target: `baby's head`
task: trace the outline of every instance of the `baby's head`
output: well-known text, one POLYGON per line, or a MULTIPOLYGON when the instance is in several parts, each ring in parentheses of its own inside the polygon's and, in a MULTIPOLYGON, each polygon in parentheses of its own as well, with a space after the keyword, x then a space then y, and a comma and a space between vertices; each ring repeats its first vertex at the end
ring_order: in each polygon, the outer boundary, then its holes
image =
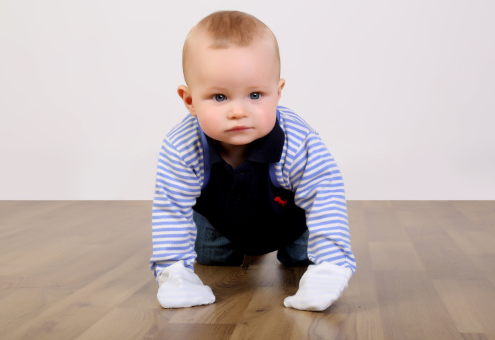
POLYGON ((183 71, 186 82, 188 84, 189 65, 191 50, 198 39, 203 39, 208 38, 210 43, 209 47, 213 49, 223 49, 231 47, 248 47, 255 40, 266 40, 267 43, 272 46, 278 65, 278 76, 280 76, 280 58, 277 40, 273 33, 262 21, 251 15, 243 12, 235 11, 219 11, 211 14, 204 18, 193 27, 186 38, 183 48, 182 61, 183 71))
POLYGON ((178 92, 190 113, 198 118, 199 123, 205 133, 212 138, 231 145, 245 145, 268 134, 272 129, 276 120, 276 108, 285 81, 280 78, 280 60, 277 40, 269 28, 259 20, 246 13, 234 11, 214 12, 202 20, 192 29, 186 39, 183 50, 183 71, 187 86, 179 85, 178 92))

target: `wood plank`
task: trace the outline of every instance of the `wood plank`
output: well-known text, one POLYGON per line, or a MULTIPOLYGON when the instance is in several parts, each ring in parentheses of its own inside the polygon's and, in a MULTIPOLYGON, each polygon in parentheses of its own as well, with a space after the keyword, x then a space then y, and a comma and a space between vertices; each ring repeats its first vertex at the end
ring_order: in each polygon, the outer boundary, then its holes
POLYGON ((409 240, 408 236, 401 224, 398 217, 389 204, 384 204, 390 202, 373 201, 371 202, 365 202, 364 206, 363 206, 366 225, 369 232, 368 236, 370 241, 381 242, 408 242, 409 240))
POLYGON ((10 289, 5 289, 12 293, 0 300, 0 339, 4 339, 6 334, 22 326, 27 322, 37 317, 46 309, 74 293, 72 290, 63 288, 36 288, 10 289))
POLYGON ((341 319, 339 326, 339 339, 361 339, 365 340, 370 339, 384 339, 384 335, 382 325, 382 320, 375 281, 375 272, 368 266, 361 264, 360 268, 351 279, 347 290, 344 294, 330 310, 326 312, 332 314, 336 313, 346 317, 341 319))
POLYGON ((0 221, 0 245, 5 246, 9 243, 3 242, 5 237, 11 235, 27 230, 34 232, 33 228, 33 224, 47 217, 51 216, 61 209, 73 206, 77 211, 80 209, 77 202, 71 201, 0 201, 0 206, 3 206, 0 221))
POLYGON ((255 290, 253 286, 247 283, 250 279, 249 271, 244 270, 239 267, 209 267, 196 264, 196 272, 205 284, 210 286, 216 298, 216 302, 212 305, 195 307, 190 309, 179 309, 171 319, 171 323, 235 324, 239 319, 245 309, 250 302, 255 290), (208 270, 211 273, 207 274, 208 270))
POLYGON ((491 284, 484 280, 434 280, 433 282, 436 289, 460 333, 480 333, 487 334, 490 338, 495 336, 495 303, 495 289, 491 284))
POLYGON ((57 222, 52 219, 33 225, 33 229, 40 230, 50 229, 53 231, 17 240, 18 249, 14 252, 3 254, 0 260, 0 267, 2 274, 8 275, 8 279, 4 276, 0 277, 0 287, 20 287, 64 285, 71 285, 80 287, 87 284, 93 277, 111 269, 123 258, 127 258, 135 253, 137 249, 148 248, 151 256, 150 227, 149 217, 143 220, 143 204, 138 204, 136 209, 131 209, 128 202, 120 208, 120 213, 117 204, 114 209, 110 209, 110 204, 104 204, 100 207, 98 202, 92 202, 81 207, 83 212, 89 207, 94 207, 96 216, 102 217, 102 210, 113 219, 110 223, 106 218, 90 223, 90 227, 82 226, 73 220, 78 220, 76 211, 71 211, 69 215, 57 222), (94 240, 89 241, 85 238, 88 231, 78 231, 83 229, 91 229, 94 234, 104 236, 110 233, 114 235, 103 243, 95 236, 91 236, 94 240), (71 232, 56 233, 53 226, 58 223, 68 227, 72 224, 77 225, 76 231, 71 232), (74 221, 66 224, 65 219, 74 221))
MULTIPOLYGON (((302 339, 304 338, 311 339, 311 334, 315 333, 315 329, 310 330, 311 324, 317 325, 316 319, 320 316, 319 313, 307 312, 300 312, 288 309, 283 306, 283 299, 288 295, 283 291, 277 288, 263 287, 257 289, 250 303, 244 312, 241 319, 237 324, 232 335, 232 339, 302 339), (307 313, 312 316, 307 318, 307 313)), ((323 323, 327 336, 330 337, 338 332, 338 328, 336 320, 340 319, 336 315, 332 323, 323 323)))
POLYGON ((495 237, 495 230, 493 227, 495 224, 495 201, 452 201, 451 203, 457 210, 463 214, 472 221, 474 225, 483 230, 487 232, 491 233, 492 237, 495 237))
POLYGON ((495 237, 492 237, 488 232, 482 231, 467 231, 463 232, 457 231, 449 231, 448 233, 451 238, 456 242, 465 254, 472 255, 495 254, 495 237))
POLYGON ((212 324, 185 324, 169 323, 164 327, 163 327, 154 339, 179 340, 191 339, 206 340, 222 340, 230 339, 233 331, 234 325, 212 324))
POLYGON ((450 231, 477 231, 477 226, 476 221, 470 218, 457 209, 458 208, 449 201, 428 201, 428 203, 424 205, 426 209, 432 217, 439 225, 444 227, 450 231))
POLYGON ((468 257, 444 229, 436 225, 420 225, 418 224, 413 227, 405 227, 418 256, 432 279, 482 279, 485 277, 482 272, 475 267, 468 257))
POLYGON ((465 340, 489 340, 485 334, 481 333, 461 333, 462 338, 465 340))
POLYGON ((476 267, 477 269, 481 271, 489 282, 490 282, 495 289, 495 255, 491 254, 484 254, 482 255, 468 255, 469 258, 476 267))
POLYGON ((413 246, 410 242, 370 242, 369 245, 373 269, 377 271, 389 270, 398 271, 425 271, 425 269, 413 246))
POLYGON ((383 323, 383 328, 386 339, 425 339, 448 340, 461 339, 449 314, 438 295, 428 275, 421 272, 408 272, 385 271, 376 273, 376 281, 378 297, 383 323))
POLYGON ((145 284, 143 268, 143 255, 148 254, 147 249, 136 256, 124 261, 113 269, 102 275, 86 286, 41 313, 34 319, 30 320, 6 336, 15 339, 32 338, 41 339, 51 339, 55 338, 68 339, 79 335, 118 305, 138 290, 145 284), (123 273, 133 273, 128 275, 123 276, 123 273))
POLYGON ((167 325, 169 313, 164 313, 156 308, 116 308, 95 323, 79 336, 75 339, 79 340, 112 339, 119 340, 130 339, 128 340, 141 339, 154 339, 165 332, 167 325))
POLYGON ((381 316, 378 302, 374 271, 372 265, 370 252, 368 230, 366 225, 365 216, 361 202, 354 201, 348 207, 352 246, 357 263, 357 269, 350 281, 349 286, 345 294, 345 300, 339 300, 337 305, 333 306, 335 312, 340 312, 341 308, 343 313, 347 313, 347 317, 341 321, 339 339, 384 339, 381 316))

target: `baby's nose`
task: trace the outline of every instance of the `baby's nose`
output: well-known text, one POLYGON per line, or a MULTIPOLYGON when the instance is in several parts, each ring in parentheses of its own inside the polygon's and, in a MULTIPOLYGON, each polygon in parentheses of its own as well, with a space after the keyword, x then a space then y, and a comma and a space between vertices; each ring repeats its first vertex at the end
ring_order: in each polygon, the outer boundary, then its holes
POLYGON ((233 103, 233 104, 230 110, 229 111, 229 118, 233 119, 238 118, 240 118, 246 116, 246 111, 242 104, 240 103, 233 103))

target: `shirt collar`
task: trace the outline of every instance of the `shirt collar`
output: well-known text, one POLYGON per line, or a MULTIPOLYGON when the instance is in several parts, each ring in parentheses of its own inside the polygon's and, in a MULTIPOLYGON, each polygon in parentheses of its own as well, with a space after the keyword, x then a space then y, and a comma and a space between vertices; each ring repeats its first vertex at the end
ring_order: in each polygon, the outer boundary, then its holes
MULTIPOLYGON (((285 134, 279 124, 278 117, 275 124, 275 125, 269 134, 252 142, 250 150, 246 160, 248 161, 260 163, 276 163, 280 160, 285 140, 285 134)), ((205 134, 208 145, 208 151, 210 164, 224 162, 217 150, 215 145, 215 141, 205 134)))

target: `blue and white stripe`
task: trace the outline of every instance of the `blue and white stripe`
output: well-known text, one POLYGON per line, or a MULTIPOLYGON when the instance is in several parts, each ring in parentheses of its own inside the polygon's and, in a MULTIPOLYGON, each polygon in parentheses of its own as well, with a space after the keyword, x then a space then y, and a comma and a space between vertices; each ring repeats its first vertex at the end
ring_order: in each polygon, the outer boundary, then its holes
MULTIPOLYGON (((279 122, 286 138, 280 162, 275 165, 275 175, 279 186, 295 192, 295 203, 306 211, 307 226, 309 230, 308 258, 316 264, 326 262, 350 268, 354 273, 356 264, 351 248, 344 186, 341 173, 335 161, 316 132, 296 114, 285 107, 279 106, 279 122)), ((192 208, 200 194, 204 178, 204 158, 198 123, 195 117, 189 115, 166 136, 159 157, 152 217, 153 239, 153 253, 150 263, 151 269, 156 277, 164 268, 178 261, 183 261, 185 266, 192 269, 195 258, 194 243, 196 236, 196 228, 192 216, 192 208)))

